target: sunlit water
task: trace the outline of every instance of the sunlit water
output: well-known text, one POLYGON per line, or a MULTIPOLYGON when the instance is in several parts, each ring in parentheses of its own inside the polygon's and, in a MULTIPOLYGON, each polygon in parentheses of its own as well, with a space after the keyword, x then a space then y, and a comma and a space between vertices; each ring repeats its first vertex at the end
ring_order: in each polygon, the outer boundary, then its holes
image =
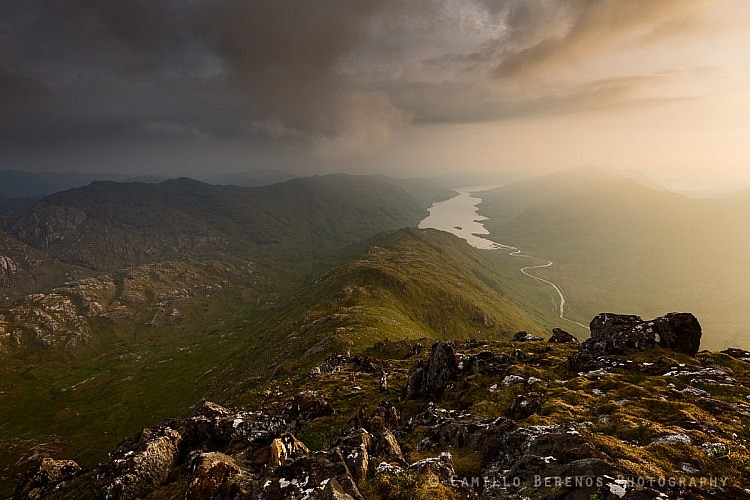
MULTIPOLYGON (((428 216, 419 223, 418 228, 431 228, 451 233, 465 240, 475 248, 488 250, 503 249, 507 251, 509 255, 517 257, 532 258, 532 256, 524 254, 517 247, 496 242, 481 236, 489 234, 483 223, 487 218, 478 214, 477 206, 482 200, 473 194, 488 190, 498 186, 484 186, 480 187, 467 187, 454 189, 458 194, 449 200, 435 203, 430 207, 428 216)), ((544 259, 546 263, 538 265, 525 266, 519 269, 523 274, 553 288, 559 297, 559 318, 587 329, 583 324, 565 317, 565 308, 566 300, 563 291, 556 283, 530 273, 529 270, 547 268, 553 265, 552 261, 544 259)))
POLYGON ((465 240, 472 246, 479 249, 491 249, 504 248, 501 245, 481 236, 489 234, 482 222, 488 218, 478 214, 477 205, 483 200, 471 194, 492 188, 496 186, 485 186, 483 187, 468 187, 455 189, 459 194, 451 199, 433 204, 429 211, 429 215, 419 223, 418 228, 432 228, 451 233, 465 240))

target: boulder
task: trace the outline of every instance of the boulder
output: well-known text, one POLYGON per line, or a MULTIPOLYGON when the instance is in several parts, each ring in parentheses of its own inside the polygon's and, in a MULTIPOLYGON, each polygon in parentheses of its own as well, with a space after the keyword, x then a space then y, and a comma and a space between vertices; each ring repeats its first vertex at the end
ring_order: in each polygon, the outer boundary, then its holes
POLYGON ((538 341, 543 340, 543 338, 531 334, 525 331, 519 331, 514 335, 512 339, 513 341, 522 342, 538 341))
POLYGON ((376 448, 376 455, 385 458, 390 462, 394 462, 405 466, 407 463, 404 458, 401 448, 394 434, 390 430, 386 429, 377 441, 376 448))
POLYGON ((290 423, 290 428, 296 428, 300 424, 311 421, 319 417, 333 415, 335 410, 326 399, 313 391, 305 391, 295 395, 294 398, 285 414, 285 420, 290 423))
POLYGON ((310 453, 310 450, 300 441, 290 433, 284 433, 283 435, 273 440, 268 451, 266 465, 270 467, 277 467, 286 463, 291 460, 310 453))
POLYGON ((550 337, 549 342, 556 343, 573 343, 578 344, 579 340, 571 334, 559 328, 553 328, 552 332, 552 336, 550 337))
POLYGON ((419 474, 430 473, 435 476, 441 481, 445 481, 449 480, 455 476, 455 472, 452 460, 452 455, 448 452, 443 452, 437 457, 431 457, 416 462, 409 465, 407 471, 419 474))
POLYGON ((248 495, 247 488, 243 488, 240 479, 243 475, 243 471, 231 457, 219 452, 197 453, 191 461, 189 485, 185 495, 186 500, 196 500, 208 498, 236 498, 248 495))
POLYGON ((177 460, 182 437, 178 431, 167 425, 152 429, 145 429, 135 436, 122 444, 112 453, 110 462, 97 477, 97 481, 104 497, 108 499, 124 499, 145 497, 158 487, 164 484, 177 460))
POLYGON ((374 450, 374 443, 373 436, 366 430, 360 428, 338 440, 348 468, 354 478, 358 480, 366 478, 370 471, 370 455, 374 450))
POLYGON ((648 321, 642 320, 639 316, 608 313, 600 313, 590 323, 591 337, 580 345, 580 351, 569 359, 569 365, 574 370, 584 367, 587 363, 602 357, 632 353, 660 347, 694 356, 700 347, 701 327, 696 318, 691 313, 673 313, 648 321))
POLYGON ((299 458, 274 470, 271 475, 260 481, 263 489, 253 492, 253 498, 264 500, 287 498, 325 498, 325 494, 330 498, 348 498, 343 493, 354 499, 363 498, 352 475, 349 470, 340 448, 336 447, 332 449, 313 453, 299 458), (335 493, 340 496, 331 496, 329 485, 333 479, 339 484, 335 493))
POLYGON ((14 497, 19 498, 37 499, 43 497, 74 477, 80 470, 79 464, 71 460, 57 460, 50 458, 43 458, 37 466, 22 477, 18 484, 14 497))
POLYGON ((183 434, 187 446, 200 443, 215 449, 225 446, 230 443, 239 443, 244 446, 261 445, 269 444, 275 437, 287 430, 287 423, 284 418, 272 415, 264 410, 234 412, 212 402, 204 401, 196 407, 192 417, 186 421, 183 434))

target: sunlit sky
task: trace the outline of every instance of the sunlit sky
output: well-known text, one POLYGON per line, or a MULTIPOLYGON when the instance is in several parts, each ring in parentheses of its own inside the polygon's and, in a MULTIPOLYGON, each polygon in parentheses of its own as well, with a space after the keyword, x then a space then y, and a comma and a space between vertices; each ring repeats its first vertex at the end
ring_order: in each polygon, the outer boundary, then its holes
POLYGON ((176 176, 267 168, 313 173, 330 171, 381 172, 404 176, 476 171, 540 173, 585 164, 643 171, 664 184, 685 189, 750 184, 750 2, 743 0, 295 0, 254 1, 240 0, 170 1, 0 0, 0 169, 147 173, 176 176))

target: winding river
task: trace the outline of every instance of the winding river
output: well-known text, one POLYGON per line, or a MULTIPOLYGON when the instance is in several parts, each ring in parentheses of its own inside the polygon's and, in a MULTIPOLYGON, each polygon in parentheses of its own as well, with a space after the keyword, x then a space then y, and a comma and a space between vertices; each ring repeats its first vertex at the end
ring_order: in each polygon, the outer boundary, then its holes
MULTIPOLYGON (((418 228, 433 228, 451 233, 465 240, 473 247, 485 250, 506 250, 510 256, 528 258, 539 258, 523 253, 519 247, 496 242, 482 236, 490 234, 482 223, 487 218, 478 214, 477 206, 482 200, 474 194, 499 186, 478 186, 472 187, 455 188, 457 195, 445 201, 435 203, 430 207, 428 216, 419 223, 418 228)), ((529 270, 551 267, 554 261, 544 259, 540 260, 546 260, 545 264, 521 267, 520 271, 525 275, 544 284, 553 288, 559 297, 559 315, 561 319, 588 329, 588 326, 584 325, 565 316, 565 296, 560 286, 553 282, 530 273, 529 270)))

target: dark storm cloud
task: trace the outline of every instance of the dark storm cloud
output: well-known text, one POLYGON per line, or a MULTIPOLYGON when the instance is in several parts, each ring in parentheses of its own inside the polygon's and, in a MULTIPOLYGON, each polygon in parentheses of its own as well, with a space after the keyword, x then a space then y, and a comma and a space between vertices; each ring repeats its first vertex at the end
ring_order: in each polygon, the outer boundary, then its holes
POLYGON ((387 144, 392 133, 407 125, 429 122, 477 122, 618 106, 641 99, 639 88, 649 82, 636 74, 621 80, 578 81, 559 87, 544 85, 520 87, 513 82, 542 75, 551 68, 592 57, 617 44, 647 42, 696 30, 705 0, 347 0, 109 0, 0 0, 0 145, 22 152, 23 145, 39 150, 124 141, 136 148, 140 141, 172 148, 175 144, 232 141, 250 146, 297 144, 326 158, 387 144))

